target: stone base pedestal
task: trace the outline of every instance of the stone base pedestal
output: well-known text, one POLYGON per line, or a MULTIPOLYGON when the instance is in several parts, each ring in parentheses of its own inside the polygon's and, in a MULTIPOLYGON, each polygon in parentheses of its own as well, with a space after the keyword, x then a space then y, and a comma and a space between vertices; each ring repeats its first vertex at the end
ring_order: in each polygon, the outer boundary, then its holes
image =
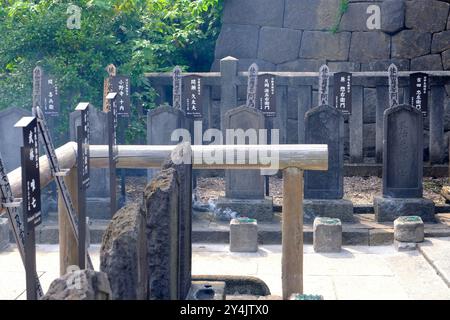
POLYGON ((231 220, 230 225, 230 252, 258 252, 258 230, 257 221, 254 219, 248 219, 248 221, 242 221, 246 219, 235 219, 231 220))
POLYGON ((314 220, 313 231, 313 247, 315 252, 321 252, 325 253, 340 252, 342 244, 342 225, 340 219, 322 218, 317 218, 314 220))
POLYGON ((304 223, 313 223, 316 217, 321 217, 336 218, 341 220, 341 222, 354 222, 355 220, 353 214, 353 204, 350 200, 338 199, 327 200, 321 199, 305 199, 303 207, 304 209, 304 223))
POLYGON ((9 246, 9 220, 6 218, 0 218, 0 252, 7 249, 9 246))
POLYGON ((233 199, 222 197, 220 197, 216 204, 217 208, 224 210, 229 207, 233 211, 237 212, 241 217, 246 217, 259 220, 257 221, 271 222, 273 218, 273 201, 272 197, 265 197, 265 199, 233 199))
POLYGON ((402 242, 395 240, 394 241, 394 247, 395 247, 397 251, 401 252, 406 251, 413 251, 417 249, 417 243, 413 242, 402 242))
POLYGON ((435 217, 435 209, 434 202, 428 199, 422 198, 394 198, 374 197, 374 204, 375 220, 378 222, 392 222, 400 216, 420 216, 424 222, 436 222, 435 217))

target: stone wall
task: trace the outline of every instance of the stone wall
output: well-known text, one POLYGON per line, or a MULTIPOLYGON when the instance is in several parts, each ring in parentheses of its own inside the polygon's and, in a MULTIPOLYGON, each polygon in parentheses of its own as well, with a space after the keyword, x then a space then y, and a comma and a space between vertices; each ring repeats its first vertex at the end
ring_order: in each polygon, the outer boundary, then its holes
POLYGON ((385 71, 391 62, 395 62, 401 70, 450 70, 450 35, 449 0, 350 0, 348 9, 341 20, 338 32, 330 32, 336 23, 341 0, 225 0, 222 29, 216 45, 214 69, 218 69, 218 60, 227 56, 233 56, 240 59, 240 69, 245 71, 252 62, 256 61, 262 70, 276 71, 317 71, 321 64, 328 63, 332 71, 385 71), (374 4, 379 9, 381 21, 380 28, 371 24, 374 4))

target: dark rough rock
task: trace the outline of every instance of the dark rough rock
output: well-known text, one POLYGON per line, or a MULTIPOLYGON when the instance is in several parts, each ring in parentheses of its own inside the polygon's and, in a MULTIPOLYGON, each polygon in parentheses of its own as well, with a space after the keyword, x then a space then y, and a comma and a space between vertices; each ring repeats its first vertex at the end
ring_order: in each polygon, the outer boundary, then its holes
POLYGON ((257 56, 257 52, 259 31, 259 27, 247 25, 224 24, 217 41, 216 46, 215 56, 218 60, 227 56, 232 56, 242 58, 251 58, 257 56))
POLYGON ((147 253, 145 231, 145 213, 138 204, 130 204, 117 211, 104 234, 100 254, 100 271, 107 273, 111 287, 113 300, 142 300, 147 298, 147 253))
POLYGON ((432 0, 415 0, 415 1, 406 1, 406 16, 405 23, 406 27, 415 30, 429 32, 437 32, 445 30, 447 22, 450 5, 442 1, 432 0))
POLYGON ((404 30, 393 36, 392 41, 392 58, 413 58, 417 57, 422 56, 431 52, 431 34, 424 32, 419 32, 415 30, 404 30))
POLYGON ((368 63, 375 59, 390 59, 390 37, 384 33, 368 32, 354 32, 352 36, 349 59, 351 61, 364 63, 364 62, 368 63))
POLYGON ((433 35, 432 46, 432 53, 440 53, 446 50, 450 49, 450 30, 448 31, 441 32, 433 35))
POLYGON ((308 59, 331 59, 337 61, 346 61, 348 58, 348 49, 350 45, 351 33, 347 32, 341 32, 334 34, 327 32, 305 31, 303 35, 301 48, 300 51, 300 57, 308 59))
POLYGON ((287 29, 285 28, 263 27, 260 32, 259 45, 257 58, 277 64, 286 62, 298 58, 298 54, 302 35, 301 31, 287 29), (284 45, 289 42, 289 46, 284 45))
POLYGON ((405 19, 405 2, 402 0, 385 0, 381 5, 381 10, 382 24, 381 26, 383 31, 387 33, 394 33, 400 31, 404 27, 405 19))
POLYGON ((43 300, 112 300, 112 294, 107 275, 102 272, 98 272, 91 270, 77 270, 72 272, 68 273, 52 282, 48 291, 42 299, 43 300))
POLYGON ((441 55, 437 54, 431 54, 433 55, 428 55, 412 59, 411 62, 411 71, 435 70, 443 70, 441 55))
POLYGON ((223 13, 223 23, 232 24, 248 24, 266 26, 280 27, 283 25, 284 3, 279 1, 267 0, 228 0, 223 13))

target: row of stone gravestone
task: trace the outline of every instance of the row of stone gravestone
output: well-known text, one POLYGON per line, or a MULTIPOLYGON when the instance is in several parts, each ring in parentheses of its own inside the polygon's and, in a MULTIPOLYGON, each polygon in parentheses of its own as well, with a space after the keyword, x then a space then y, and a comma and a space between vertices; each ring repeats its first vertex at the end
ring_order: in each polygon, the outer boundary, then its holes
MULTIPOLYGON (((420 216, 425 222, 435 222, 434 202, 423 198, 423 156, 422 152, 423 144, 423 117, 421 112, 409 105, 395 105, 384 111, 383 172, 383 185, 382 196, 375 197, 374 201, 375 219, 380 222, 393 221, 400 216, 413 215, 420 216)), ((311 222, 317 217, 327 217, 338 218, 345 222, 353 222, 353 206, 351 202, 343 199, 343 126, 344 120, 342 114, 334 108, 327 105, 323 105, 308 111, 305 117, 305 131, 306 143, 319 144, 327 144, 329 148, 329 170, 325 172, 305 172, 305 196, 304 209, 305 221, 311 222)))

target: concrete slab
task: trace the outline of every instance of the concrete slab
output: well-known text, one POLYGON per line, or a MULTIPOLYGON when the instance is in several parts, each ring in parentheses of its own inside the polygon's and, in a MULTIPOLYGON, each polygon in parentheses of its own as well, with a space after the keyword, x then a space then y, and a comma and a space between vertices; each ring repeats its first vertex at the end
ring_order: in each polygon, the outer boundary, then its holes
POLYGON ((446 238, 429 238, 423 243, 419 244, 419 250, 436 271, 441 277, 448 287, 450 287, 450 237, 446 238))
MULTIPOLYGON (((304 292, 308 294, 322 294, 326 300, 343 299, 355 300, 360 299, 450 299, 450 289, 419 251, 402 253, 397 252, 393 245, 372 247, 366 246, 344 246, 342 253, 315 254, 312 245, 304 245, 304 292)), ((242 275, 255 276, 261 279, 269 286, 272 295, 281 296, 281 245, 261 245, 257 253, 229 253, 227 244, 197 244, 193 245, 193 271, 195 275, 205 274, 242 275)), ((10 251, 0 254, 0 299, 25 299, 25 279, 22 263, 16 248, 13 245, 10 251)), ((59 262, 58 245, 38 245, 37 250, 38 269, 43 287, 46 291, 49 285, 59 274, 59 262)), ((445 239, 433 239, 422 244, 422 251, 427 252, 427 256, 444 273, 450 257, 446 254, 450 252, 450 238, 445 239)), ((99 264, 99 245, 93 245, 89 250, 97 271, 99 264)))

